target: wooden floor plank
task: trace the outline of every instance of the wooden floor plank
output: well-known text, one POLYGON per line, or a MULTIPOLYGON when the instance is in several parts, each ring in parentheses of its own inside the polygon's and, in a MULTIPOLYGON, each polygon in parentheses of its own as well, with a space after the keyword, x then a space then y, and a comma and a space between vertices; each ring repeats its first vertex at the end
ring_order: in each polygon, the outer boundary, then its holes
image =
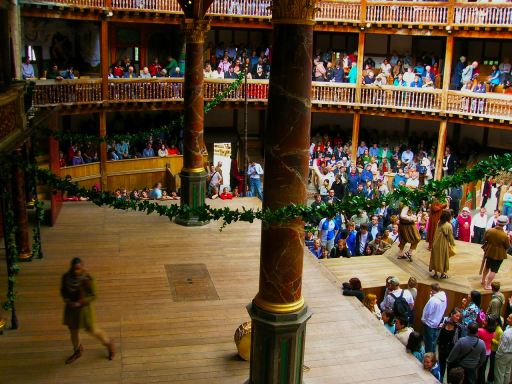
MULTIPOLYGON (((97 207, 89 203, 64 204, 57 226, 43 227, 42 234, 45 260, 22 264, 17 289, 23 300, 16 302, 20 324, 20 330, 7 330, 0 340, 0 372, 2 379, 14 383, 174 383, 215 383, 224 384, 245 382, 249 375, 249 364, 237 356, 233 335, 239 324, 250 319, 245 308, 258 290, 260 233, 261 224, 235 223, 219 232, 220 222, 213 222, 201 228, 184 228, 169 222, 167 218, 133 212, 124 212, 97 207), (106 349, 90 336, 83 334, 84 356, 68 367, 63 363, 71 352, 68 330, 61 324, 64 305, 59 293, 61 275, 68 269, 71 258, 76 256, 84 258, 87 268, 98 279, 99 291, 96 307, 98 325, 117 340, 118 355, 114 361, 106 359, 106 349), (219 296, 219 300, 183 302, 173 301, 165 269, 166 264, 204 263, 219 296)), ((342 296, 337 281, 317 259, 305 252, 303 296, 315 314, 308 323, 304 363, 311 368, 303 375, 306 381, 312 383, 373 383, 391 381, 395 383, 435 383, 433 379, 390 333, 385 330, 368 311, 361 311, 359 302, 342 296)), ((352 264, 325 265, 341 278, 369 268, 368 276, 377 281, 382 280, 383 270, 397 268, 391 260, 375 260, 379 272, 354 259, 352 264)), ((211 206, 220 207, 228 204, 233 208, 262 206, 256 199, 236 199, 230 202, 213 201, 211 206)), ((5 271, 0 268, 0 281, 5 281, 5 271)), ((1 315, 8 318, 8 313, 2 310, 1 315)))

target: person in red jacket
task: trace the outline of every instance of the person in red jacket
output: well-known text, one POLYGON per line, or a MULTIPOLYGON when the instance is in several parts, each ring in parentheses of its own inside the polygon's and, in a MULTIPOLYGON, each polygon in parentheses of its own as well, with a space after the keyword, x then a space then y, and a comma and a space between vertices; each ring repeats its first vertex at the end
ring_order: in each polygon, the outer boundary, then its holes
POLYGON ((224 200, 230 199, 234 199, 233 198, 232 194, 228 192, 228 188, 226 187, 225 187, 220 195, 220 198, 224 200))
POLYGON ((124 76, 124 67, 123 69, 121 60, 117 60, 113 69, 113 74, 114 78, 123 78, 124 76))
POLYGON ((161 73, 162 68, 161 64, 158 61, 158 57, 156 57, 155 56, 154 61, 149 67, 149 71, 152 77, 154 77, 161 73))

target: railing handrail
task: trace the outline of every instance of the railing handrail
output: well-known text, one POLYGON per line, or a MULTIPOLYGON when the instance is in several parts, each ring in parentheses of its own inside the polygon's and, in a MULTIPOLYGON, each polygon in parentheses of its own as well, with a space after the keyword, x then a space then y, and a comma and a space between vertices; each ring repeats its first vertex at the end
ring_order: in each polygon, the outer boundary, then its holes
POLYGON ((459 8, 511 8, 512 4, 508 2, 506 3, 476 3, 472 2, 470 3, 454 3, 454 7, 459 8))
POLYGON ((109 78, 108 81, 110 83, 184 83, 184 79, 182 78, 173 78, 161 77, 159 78, 135 78, 131 79, 127 78, 109 78))
POLYGON ((52 85, 58 85, 87 84, 99 84, 103 83, 101 78, 97 78, 95 79, 73 79, 53 80, 47 79, 35 80, 36 86, 40 86, 45 85, 45 86, 52 85))
POLYGON ((323 87, 327 86, 332 87, 347 88, 351 88, 355 89, 356 88, 356 84, 352 83, 346 83, 326 82, 321 82, 313 81, 312 84, 312 86, 323 86, 323 87))
POLYGON ((367 6, 379 5, 384 6, 382 5, 389 6, 407 6, 422 7, 426 6, 433 7, 448 7, 449 3, 447 2, 431 1, 427 2, 407 1, 392 1, 391 3, 388 1, 374 1, 370 0, 367 2, 367 6))
POLYGON ((466 92, 462 91, 458 91, 450 90, 449 92, 448 90, 448 95, 464 97, 476 97, 486 99, 499 100, 512 102, 512 95, 507 94, 487 93, 466 92))
POLYGON ((413 92, 433 94, 437 94, 441 95, 442 93, 442 89, 426 88, 407 87, 401 86, 387 85, 383 86, 369 85, 363 84, 361 89, 387 90, 396 91, 413 92))

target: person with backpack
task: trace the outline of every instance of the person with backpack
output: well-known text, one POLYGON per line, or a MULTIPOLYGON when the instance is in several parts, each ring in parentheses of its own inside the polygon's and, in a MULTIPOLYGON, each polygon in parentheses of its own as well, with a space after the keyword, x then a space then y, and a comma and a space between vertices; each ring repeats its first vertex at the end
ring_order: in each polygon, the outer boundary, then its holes
POLYGON ((384 305, 384 309, 391 309, 397 317, 400 316, 404 316, 408 318, 411 310, 414 306, 414 300, 412 296, 409 291, 401 289, 399 279, 395 277, 389 280, 390 288, 390 292, 387 296, 384 305))
POLYGON ((423 327, 423 336, 426 352, 436 352, 436 348, 434 341, 437 339, 439 326, 442 320, 447 307, 447 301, 446 292, 440 291, 440 287, 438 283, 433 283, 431 286, 430 298, 424 308, 422 317, 423 327))
POLYGON ((476 322, 472 322, 467 326, 468 336, 458 340, 447 359, 448 371, 457 367, 462 367, 464 370, 464 383, 474 384, 476 381, 476 373, 478 368, 483 365, 486 360, 486 347, 484 341, 479 339, 477 335, 478 329, 478 325, 476 322))

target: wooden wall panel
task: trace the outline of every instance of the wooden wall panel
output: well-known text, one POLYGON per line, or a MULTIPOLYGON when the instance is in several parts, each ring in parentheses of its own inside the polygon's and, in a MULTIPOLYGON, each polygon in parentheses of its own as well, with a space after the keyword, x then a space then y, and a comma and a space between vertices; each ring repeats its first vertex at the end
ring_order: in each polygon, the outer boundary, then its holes
POLYGON ((93 163, 75 166, 68 167, 64 167, 60 169, 60 173, 62 178, 66 177, 68 175, 72 177, 73 181, 81 181, 79 180, 74 180, 87 177, 98 177, 100 174, 100 164, 98 161, 97 163, 93 163))

